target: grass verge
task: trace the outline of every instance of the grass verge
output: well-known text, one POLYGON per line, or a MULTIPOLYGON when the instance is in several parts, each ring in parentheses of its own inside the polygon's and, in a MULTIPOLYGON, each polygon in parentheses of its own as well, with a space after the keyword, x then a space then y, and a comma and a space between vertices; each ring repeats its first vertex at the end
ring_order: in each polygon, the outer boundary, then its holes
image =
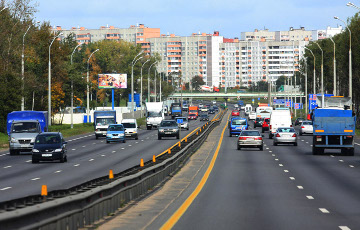
POLYGON ((49 131, 52 132, 61 132, 65 138, 72 136, 83 134, 87 133, 94 132, 94 128, 93 123, 85 123, 81 124, 74 124, 74 128, 72 130, 70 124, 57 125, 53 125, 49 127, 49 131))

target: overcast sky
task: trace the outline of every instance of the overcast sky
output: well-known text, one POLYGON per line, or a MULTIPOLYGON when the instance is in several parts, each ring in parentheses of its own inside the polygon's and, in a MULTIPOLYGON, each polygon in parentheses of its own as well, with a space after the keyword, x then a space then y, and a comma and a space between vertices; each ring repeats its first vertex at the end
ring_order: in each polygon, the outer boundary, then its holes
MULTIPOLYGON (((120 28, 127 28, 131 25, 139 23, 151 28, 160 28, 162 34, 173 33, 177 35, 186 36, 199 32, 212 33, 219 30, 220 35, 230 38, 239 37, 241 32, 250 31, 266 28, 272 31, 287 30, 291 27, 298 28, 302 26, 309 30, 324 29, 328 26, 335 27, 342 23, 332 17, 337 16, 344 20, 356 13, 356 9, 346 6, 347 0, 171 0, 101 0, 35 0, 38 4, 36 18, 41 21, 49 21, 52 26, 62 26, 65 30, 72 27, 83 26, 90 29, 96 29, 102 26, 110 25, 120 28)), ((360 1, 352 2, 360 7, 360 1)))

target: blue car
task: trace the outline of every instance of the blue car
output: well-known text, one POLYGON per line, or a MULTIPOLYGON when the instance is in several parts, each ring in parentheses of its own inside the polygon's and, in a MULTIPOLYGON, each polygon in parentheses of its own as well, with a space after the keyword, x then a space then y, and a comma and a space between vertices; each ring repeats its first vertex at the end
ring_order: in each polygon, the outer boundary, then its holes
POLYGON ((231 137, 233 135, 238 135, 240 134, 242 130, 247 130, 248 128, 248 123, 246 118, 235 117, 230 120, 229 129, 229 136, 231 137))
POLYGON ((118 142, 122 141, 124 143, 126 142, 125 135, 125 130, 123 125, 121 124, 112 124, 108 126, 106 138, 106 143, 114 142, 118 142))

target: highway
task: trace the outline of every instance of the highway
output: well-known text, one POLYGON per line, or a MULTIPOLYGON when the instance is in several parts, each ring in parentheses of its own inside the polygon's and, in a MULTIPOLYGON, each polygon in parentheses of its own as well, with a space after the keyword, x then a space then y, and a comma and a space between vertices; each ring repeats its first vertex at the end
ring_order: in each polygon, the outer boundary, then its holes
MULTIPOLYGON (((223 139, 215 162, 211 170, 211 161, 216 152, 208 143, 203 146, 203 151, 211 152, 209 157, 205 159, 204 168, 193 168, 197 159, 188 163, 188 168, 182 169, 180 174, 170 180, 163 189, 141 202, 110 222, 104 225, 99 229, 115 229, 120 226, 129 229, 141 228, 150 229, 168 228, 179 229, 344 229, 360 229, 360 223, 360 156, 360 150, 356 147, 354 156, 340 156, 338 150, 327 151, 325 155, 312 156, 312 135, 300 136, 298 140, 298 146, 288 145, 273 146, 266 131, 264 139, 265 143, 263 152, 256 149, 245 149, 237 150, 236 145, 237 137, 229 137, 225 121, 214 131, 218 141, 213 141, 217 146, 221 131, 225 130, 223 139), (195 176, 190 182, 187 175, 191 172, 200 172, 201 176, 195 176), (210 169, 210 173, 207 179, 205 171, 210 169), (178 192, 180 183, 184 189, 178 192)), ((202 154, 200 149, 193 157, 202 154)), ((254 124, 250 121, 252 130, 254 124)))
MULTIPOLYGON (((109 169, 113 170, 114 174, 125 170, 139 164, 142 157, 146 161, 151 160, 153 155, 159 154, 179 141, 175 138, 171 137, 158 140, 157 135, 157 130, 146 130, 145 126, 139 130, 139 139, 136 140, 128 138, 126 143, 116 143, 106 144, 105 138, 95 139, 94 132, 67 139, 68 163, 50 162, 42 162, 35 164, 31 164, 31 154, 23 154, 16 156, 10 156, 8 150, 0 153, 0 202, 27 196, 32 195, 40 194, 42 185, 47 185, 49 191, 70 188, 90 180, 109 174, 109 169)), ((204 123, 198 120, 190 121, 190 131, 182 129, 181 136, 183 137, 204 123)))

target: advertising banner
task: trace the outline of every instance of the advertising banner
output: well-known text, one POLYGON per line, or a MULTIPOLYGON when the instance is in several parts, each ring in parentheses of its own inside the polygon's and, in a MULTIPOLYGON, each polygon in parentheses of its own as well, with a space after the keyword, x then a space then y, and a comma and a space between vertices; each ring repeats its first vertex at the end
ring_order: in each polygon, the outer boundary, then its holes
POLYGON ((99 89, 123 89, 127 88, 127 74, 100 74, 99 73, 98 78, 99 89))

